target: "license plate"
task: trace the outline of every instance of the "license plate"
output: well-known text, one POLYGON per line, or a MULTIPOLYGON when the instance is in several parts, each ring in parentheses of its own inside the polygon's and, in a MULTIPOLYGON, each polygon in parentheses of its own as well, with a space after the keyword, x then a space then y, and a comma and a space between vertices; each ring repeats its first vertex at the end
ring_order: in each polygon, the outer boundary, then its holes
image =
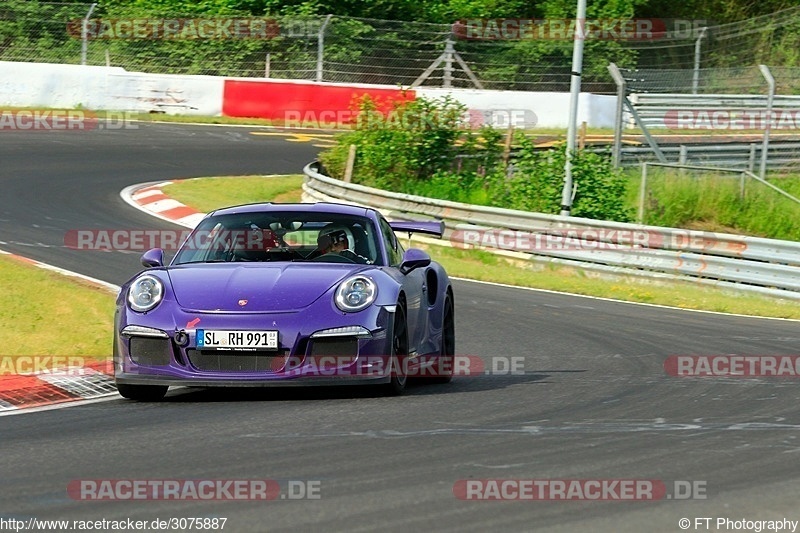
POLYGON ((278 331, 245 331, 223 330, 210 330, 198 329, 196 337, 198 349, 225 349, 248 350, 276 350, 278 347, 278 331))

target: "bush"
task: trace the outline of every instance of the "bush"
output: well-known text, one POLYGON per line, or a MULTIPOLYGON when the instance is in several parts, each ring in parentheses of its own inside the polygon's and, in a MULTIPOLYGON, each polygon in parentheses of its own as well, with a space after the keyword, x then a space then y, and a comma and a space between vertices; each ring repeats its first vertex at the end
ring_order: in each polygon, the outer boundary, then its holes
MULTIPOLYGON (((561 208, 566 158, 566 152, 562 149, 553 149, 545 151, 536 150, 531 141, 520 134, 517 138, 521 148, 515 161, 514 176, 506 181, 505 187, 498 187, 494 193, 493 200, 496 205, 516 209, 553 214, 558 214, 561 208)), ((612 167, 610 155, 579 151, 573 156, 572 175, 575 194, 571 212, 573 216, 623 222, 633 221, 633 212, 626 204, 627 179, 621 170, 612 167)))
MULTIPOLYGON (((355 130, 340 136, 336 146, 319 155, 329 175, 340 178, 344 175, 350 144, 358 147, 353 182, 384 189, 455 201, 553 214, 559 213, 563 186, 565 157, 564 149, 540 151, 523 135, 516 136, 520 149, 514 160, 514 176, 507 178, 502 159, 504 132, 488 126, 477 130, 463 129, 466 107, 448 97, 437 100, 420 99, 395 104, 387 115, 379 113, 379 103, 367 98, 359 102, 355 130)), ((609 156, 578 151, 573 162, 573 177, 577 190, 572 213, 576 216, 625 222, 632 220, 632 211, 625 206, 627 180, 619 170, 613 168, 609 156)))

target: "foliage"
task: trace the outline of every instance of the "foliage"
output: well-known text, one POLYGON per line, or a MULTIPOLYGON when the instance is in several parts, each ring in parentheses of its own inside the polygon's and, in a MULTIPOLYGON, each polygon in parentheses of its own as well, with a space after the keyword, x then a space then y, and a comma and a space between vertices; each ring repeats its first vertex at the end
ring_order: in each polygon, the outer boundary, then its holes
MULTIPOLYGON (((459 126, 467 109, 451 97, 447 96, 439 100, 419 98, 412 101, 393 104, 388 112, 382 113, 378 102, 366 96, 358 105, 355 130, 340 137, 337 147, 319 156, 332 176, 343 177, 350 145, 357 146, 358 180, 367 185, 398 190, 408 181, 426 179, 440 171, 447 170, 451 164, 448 157, 460 135, 459 126)), ((469 133, 465 142, 467 151, 478 151, 478 145, 469 133)))
MULTIPOLYGON (((355 145, 357 153, 353 181, 378 188, 456 201, 555 214, 560 211, 566 152, 562 149, 540 151, 523 135, 519 135, 517 141, 520 147, 514 159, 514 173, 507 178, 502 159, 504 132, 488 126, 475 130, 463 129, 465 110, 463 106, 449 98, 435 100, 421 99, 396 104, 387 117, 378 113, 376 103, 368 98, 361 102, 355 130, 340 137, 335 147, 319 155, 329 175, 340 178, 344 175, 350 144, 355 145)), ((627 179, 617 170, 613 169, 608 156, 578 151, 573 160, 573 178, 577 188, 573 210, 575 216, 622 221, 631 221, 631 211, 625 205, 627 179)))
MULTIPOLYGON (((521 147, 515 159, 515 169, 513 177, 507 180, 504 187, 495 187, 493 203, 503 207, 554 214, 560 213, 565 172, 566 152, 563 148, 543 151, 537 150, 529 139, 520 134, 517 141, 521 147)), ((632 210, 626 206, 627 179, 619 169, 613 169, 609 155, 578 151, 572 157, 572 177, 575 194, 571 212, 573 216, 628 222, 632 220, 632 210)))

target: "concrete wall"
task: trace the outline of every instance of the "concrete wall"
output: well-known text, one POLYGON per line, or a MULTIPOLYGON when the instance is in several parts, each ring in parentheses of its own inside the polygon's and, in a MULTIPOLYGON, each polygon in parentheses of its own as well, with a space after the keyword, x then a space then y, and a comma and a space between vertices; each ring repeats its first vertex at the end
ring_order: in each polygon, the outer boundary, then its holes
POLYGON ((20 107, 74 108, 80 106, 88 109, 129 111, 162 112, 171 114, 220 115, 222 110, 223 77, 170 75, 127 72, 123 68, 53 64, 10 62, 0 62, 0 106, 20 107))
MULTIPOLYGON (((418 88, 414 90, 403 90, 397 87, 354 84, 317 83, 305 81, 156 74, 129 72, 117 67, 108 67, 12 62, 0 62, 0 105, 10 107, 85 108, 99 110, 159 112, 170 114, 252 117, 269 118, 292 127, 306 121, 330 126, 338 122, 348 122, 357 99, 367 94, 377 100, 382 111, 389 111, 393 101, 412 99, 418 95, 430 98, 440 98, 449 94, 468 108, 470 122, 476 126, 485 123, 504 128, 511 124, 518 127, 567 127, 569 94, 552 92, 493 91, 462 89, 418 88)), ((579 102, 578 123, 586 121, 589 127, 613 127, 616 97, 582 93, 579 102)))

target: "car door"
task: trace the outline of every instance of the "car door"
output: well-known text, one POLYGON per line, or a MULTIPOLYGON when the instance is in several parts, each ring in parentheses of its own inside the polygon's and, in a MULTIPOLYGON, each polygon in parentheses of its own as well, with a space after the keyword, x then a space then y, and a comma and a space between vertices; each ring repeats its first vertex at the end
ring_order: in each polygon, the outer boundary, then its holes
MULTIPOLYGON (((425 268, 418 268, 403 277, 402 287, 406 296, 407 310, 407 325, 409 333, 409 350, 412 354, 418 352, 420 346, 426 335, 427 314, 428 310, 425 281, 425 268)), ((402 260, 404 250, 393 230, 382 217, 380 221, 381 233, 387 252, 389 263, 392 267, 398 268, 402 260)))

